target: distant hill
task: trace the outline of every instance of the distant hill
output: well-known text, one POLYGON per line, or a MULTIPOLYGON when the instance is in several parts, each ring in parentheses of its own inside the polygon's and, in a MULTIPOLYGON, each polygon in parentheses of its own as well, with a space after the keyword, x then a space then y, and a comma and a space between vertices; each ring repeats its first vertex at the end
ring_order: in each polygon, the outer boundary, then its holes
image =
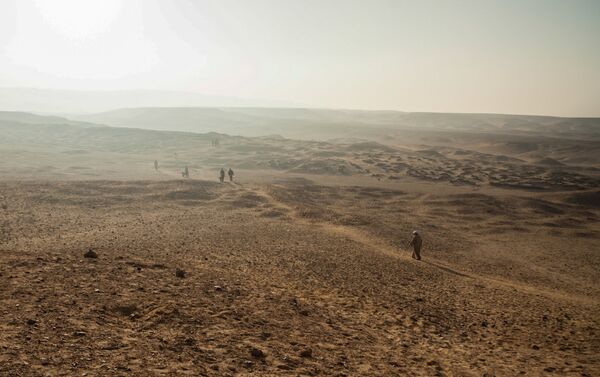
POLYGON ((79 121, 74 121, 63 117, 43 115, 39 115, 25 112, 13 111, 0 111, 0 121, 5 122, 10 122, 32 124, 68 124, 85 125, 86 123, 79 121))
POLYGON ((133 153, 137 151, 153 150, 165 143, 172 142, 176 144, 189 142, 193 144, 193 137, 202 140, 210 135, 199 135, 191 134, 187 135, 177 132, 169 133, 138 129, 108 127, 91 123, 75 121, 53 116, 43 116, 32 114, 16 112, 0 112, 0 146, 11 147, 17 147, 54 148, 58 150, 82 149, 90 151, 104 150, 102 151, 133 153))
POLYGON ((429 113, 411 113, 392 111, 373 111, 285 108, 205 107, 152 107, 150 108, 129 108, 76 117, 76 119, 120 127, 131 127, 160 130, 199 132, 208 132, 212 131, 247 136, 256 136, 278 134, 286 137, 299 138, 325 139, 354 137, 359 138, 385 138, 389 134, 401 130, 431 130, 550 136, 567 138, 600 139, 600 118, 567 118, 540 116, 491 114, 429 113))
POLYGON ((0 111, 21 111, 54 114, 93 113, 128 107, 152 107, 165 106, 169 107, 182 106, 190 107, 207 106, 269 106, 267 107, 291 105, 274 101, 252 100, 232 97, 203 95, 198 93, 174 91, 135 90, 113 91, 87 91, 21 88, 0 88, 0 111))

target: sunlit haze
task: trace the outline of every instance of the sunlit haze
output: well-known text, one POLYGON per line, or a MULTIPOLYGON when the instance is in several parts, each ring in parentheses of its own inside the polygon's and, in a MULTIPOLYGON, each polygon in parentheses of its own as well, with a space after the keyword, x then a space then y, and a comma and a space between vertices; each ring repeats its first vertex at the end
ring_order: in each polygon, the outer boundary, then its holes
POLYGON ((0 87, 17 87, 86 90, 119 90, 142 89, 182 91, 259 100, 279 101, 290 106, 448 112, 480 112, 557 115, 562 116, 600 116, 600 1, 347 1, 293 1, 271 0, 234 1, 82 0, 3 0, 0 6, 0 87))

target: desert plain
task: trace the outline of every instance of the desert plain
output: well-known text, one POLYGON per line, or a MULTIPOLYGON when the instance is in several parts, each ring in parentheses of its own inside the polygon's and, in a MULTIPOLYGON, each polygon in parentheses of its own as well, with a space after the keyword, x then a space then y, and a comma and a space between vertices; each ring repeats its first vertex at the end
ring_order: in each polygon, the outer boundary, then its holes
POLYGON ((0 118, 0 376, 512 376, 523 375, 600 376, 600 120, 541 117, 307 110, 223 109, 127 109, 122 111, 69 118, 2 112, 0 118), (421 261, 412 260, 408 244, 413 230, 420 231, 424 241, 421 261), (219 168, 235 170, 234 181, 218 182, 219 168), (180 176, 187 165, 190 178, 180 176))

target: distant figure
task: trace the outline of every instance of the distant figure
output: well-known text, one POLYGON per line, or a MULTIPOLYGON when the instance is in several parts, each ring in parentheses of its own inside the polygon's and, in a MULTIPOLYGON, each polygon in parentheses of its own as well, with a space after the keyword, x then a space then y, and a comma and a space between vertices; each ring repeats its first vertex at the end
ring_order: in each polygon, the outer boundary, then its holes
POLYGON ((157 172, 158 169, 158 162, 156 159, 154 162, 154 167, 157 172))
POLYGON ((219 173, 219 178, 221 183, 225 182, 224 181, 225 176, 225 172, 223 168, 222 167, 219 173))
POLYGON ((409 245, 413 247, 412 259, 413 258, 419 260, 421 260, 420 249, 421 251, 422 243, 422 239, 418 232, 416 231, 417 230, 413 231, 413 237, 409 245))
POLYGON ((187 178, 189 178, 189 171, 187 166, 186 165, 182 173, 182 177, 187 178))
POLYGON ((233 180, 234 172, 232 172, 234 171, 230 168, 229 167, 228 174, 230 181, 231 183, 233 180))

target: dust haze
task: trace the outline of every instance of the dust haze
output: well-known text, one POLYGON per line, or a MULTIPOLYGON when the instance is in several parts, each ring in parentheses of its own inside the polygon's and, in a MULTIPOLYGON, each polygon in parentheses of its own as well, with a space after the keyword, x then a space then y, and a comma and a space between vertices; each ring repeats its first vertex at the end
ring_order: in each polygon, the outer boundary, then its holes
MULTIPOLYGON (((173 82, 156 89, 132 85, 148 70, 116 65, 134 71, 114 79, 80 69, 78 80, 53 67, 51 75, 31 74, 35 89, 20 75, 32 67, 13 58, 9 66, 14 82, 0 79, 0 373, 6 376, 572 376, 600 376, 600 121, 586 86, 562 107, 512 98, 514 113, 490 112, 497 102, 465 112, 459 105, 450 112, 435 111, 442 93, 432 94, 431 111, 400 111, 408 106, 391 91, 378 93, 381 107, 369 103, 366 84, 363 95, 348 92, 338 80, 325 81, 340 102, 329 102, 322 83, 300 88, 289 76, 284 84, 264 73, 260 84, 269 92, 235 90, 214 71, 205 74, 230 91, 196 91, 179 85, 178 66, 167 59, 172 76, 153 70, 158 82, 173 82), (314 91, 315 106, 301 93, 314 91), (587 109, 575 115, 569 102, 587 109), (421 237, 420 260, 414 246, 421 237)), ((198 8, 214 16, 203 31, 230 47, 225 36, 214 37, 211 28, 232 27, 221 6, 243 27, 252 24, 244 46, 258 43, 261 23, 252 16, 257 11, 283 34, 257 45, 285 62, 277 37, 292 41, 289 28, 298 27, 287 11, 307 18, 298 5, 264 2, 237 11, 211 2, 125 5, 111 0, 108 8, 72 9, 97 21, 93 29, 62 14, 61 1, 53 5, 15 5, 52 14, 52 27, 83 45, 101 43, 104 33, 124 32, 123 20, 135 21, 133 9, 143 9, 142 19, 170 23, 182 39, 151 34, 167 30, 160 22, 143 36, 157 44, 191 42, 198 35, 181 18, 200 19, 198 8), (273 11, 292 26, 273 21, 273 11)), ((336 53, 348 60, 348 82, 363 82, 347 44, 336 53)), ((369 14, 399 14, 395 5, 381 1, 369 14)), ((347 21, 363 17, 354 3, 338 16, 347 21)), ((581 25, 588 21, 583 1, 571 3, 581 25)), ((335 39, 343 34, 336 18, 328 36, 335 39)), ((313 53, 329 66, 319 50, 326 41, 316 41, 313 53)), ((541 89, 510 75, 512 84, 541 89)), ((316 7, 308 13, 329 14, 330 6, 316 7)), ((571 15, 555 3, 546 10, 571 15)), ((514 5, 496 5, 498 11, 513 12, 514 5)), ((325 71, 315 73, 313 80, 329 78, 325 71)), ((458 91, 454 96, 467 103, 468 95, 458 91)), ((300 68, 314 64, 299 59, 300 68)), ((378 75, 396 77, 384 69, 378 75)), ((370 51, 383 60, 390 56, 370 51)))

